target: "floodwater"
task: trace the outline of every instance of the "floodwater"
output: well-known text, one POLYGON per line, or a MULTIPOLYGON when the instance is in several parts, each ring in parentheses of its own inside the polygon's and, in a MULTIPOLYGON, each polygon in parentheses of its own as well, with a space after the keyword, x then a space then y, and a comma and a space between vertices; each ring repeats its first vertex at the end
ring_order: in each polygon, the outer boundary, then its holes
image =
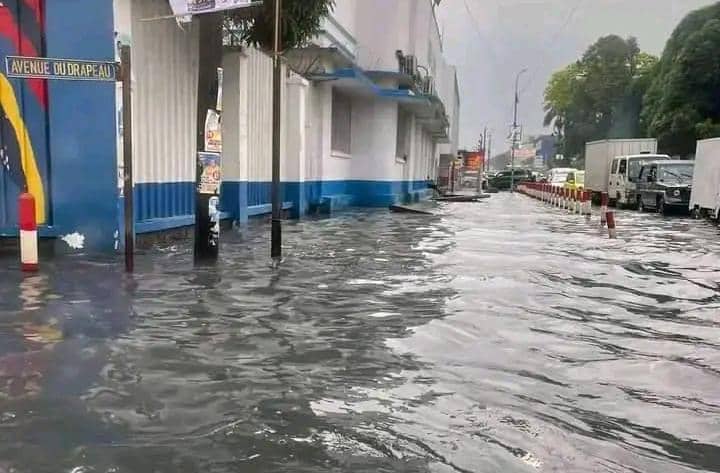
POLYGON ((267 226, 257 222, 240 234, 226 233, 219 267, 194 269, 189 244, 159 249, 139 256, 137 275, 128 279, 117 262, 65 256, 44 264, 42 274, 21 278, 14 260, 3 260, 0 271, 0 473, 332 472, 667 472, 720 471, 720 230, 705 222, 619 212, 619 240, 610 240, 596 225, 519 195, 500 194, 481 204, 446 204, 431 217, 362 210, 336 218, 285 225, 286 259, 278 270, 268 265, 267 226))

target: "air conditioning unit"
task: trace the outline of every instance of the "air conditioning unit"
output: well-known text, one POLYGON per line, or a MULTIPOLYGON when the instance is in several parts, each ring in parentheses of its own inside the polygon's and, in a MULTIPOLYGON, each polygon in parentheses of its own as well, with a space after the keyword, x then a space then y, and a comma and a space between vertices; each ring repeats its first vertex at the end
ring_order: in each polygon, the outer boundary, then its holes
POLYGON ((431 76, 427 76, 422 79, 421 86, 421 90, 424 95, 434 95, 435 91, 433 78, 431 76))
POLYGON ((412 55, 408 55, 400 58, 400 73, 411 76, 415 76, 417 67, 417 58, 412 55))

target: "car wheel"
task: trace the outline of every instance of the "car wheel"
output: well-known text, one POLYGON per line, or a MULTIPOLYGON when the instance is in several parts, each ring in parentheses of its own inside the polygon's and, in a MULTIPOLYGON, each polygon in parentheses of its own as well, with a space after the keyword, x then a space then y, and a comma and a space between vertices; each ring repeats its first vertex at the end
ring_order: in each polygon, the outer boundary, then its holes
POLYGON ((658 201, 657 206, 657 213, 662 215, 665 216, 666 214, 666 208, 664 198, 660 198, 658 201))
POLYGON ((637 200, 637 210, 642 213, 646 212, 646 209, 642 199, 639 195, 638 197, 637 200))

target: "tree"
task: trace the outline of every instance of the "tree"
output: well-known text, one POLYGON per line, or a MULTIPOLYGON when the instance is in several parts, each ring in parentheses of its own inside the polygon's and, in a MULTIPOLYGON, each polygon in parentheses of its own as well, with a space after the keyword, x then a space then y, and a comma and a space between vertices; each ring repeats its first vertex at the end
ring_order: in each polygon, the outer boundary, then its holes
POLYGON ((693 153, 698 139, 720 136, 720 96, 716 93, 720 88, 720 57, 716 54, 720 46, 720 2, 690 13, 684 18, 675 30, 667 44, 650 87, 645 96, 642 123, 649 133, 658 138, 661 149, 672 154, 688 155, 693 153))
MULTIPOLYGON (((323 20, 334 8, 335 0, 283 0, 282 9, 282 39, 283 49, 303 46, 308 40, 318 34, 323 20)), ((241 40, 247 44, 255 46, 265 50, 271 50, 274 28, 274 0, 266 0, 259 13, 250 17, 240 10, 232 10, 229 15, 241 40)))
POLYGON ((657 59, 648 54, 641 52, 635 38, 624 39, 613 34, 601 38, 587 49, 580 60, 553 74, 545 91, 545 126, 552 126, 559 142, 559 148, 563 154, 570 156, 583 155, 585 142, 599 139, 636 137, 640 132, 640 116, 642 101, 657 63, 657 59))

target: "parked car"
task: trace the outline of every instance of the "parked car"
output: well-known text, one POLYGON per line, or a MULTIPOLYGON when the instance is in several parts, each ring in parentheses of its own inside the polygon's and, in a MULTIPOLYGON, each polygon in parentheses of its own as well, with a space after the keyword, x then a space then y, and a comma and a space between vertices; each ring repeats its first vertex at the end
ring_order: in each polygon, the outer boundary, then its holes
POLYGON ((611 206, 623 207, 636 205, 636 182, 642 166, 649 162, 663 160, 670 160, 670 156, 664 155, 642 153, 644 154, 620 156, 616 157, 612 160, 608 181, 608 193, 611 206))
POLYGON ((654 210, 664 215, 670 210, 688 212, 693 178, 693 169, 694 165, 693 161, 670 160, 660 160, 647 163, 642 167, 637 180, 636 199, 639 211, 654 210))
MULTIPOLYGON (((509 190, 511 186, 512 172, 511 170, 506 170, 497 173, 494 177, 490 178, 487 186, 492 189, 503 190, 509 190)), ((514 179, 515 185, 524 182, 532 181, 532 175, 531 171, 523 169, 514 169, 514 179)))
POLYGON ((568 173, 564 186, 566 189, 573 190, 584 190, 585 171, 581 171, 575 170, 568 173))

